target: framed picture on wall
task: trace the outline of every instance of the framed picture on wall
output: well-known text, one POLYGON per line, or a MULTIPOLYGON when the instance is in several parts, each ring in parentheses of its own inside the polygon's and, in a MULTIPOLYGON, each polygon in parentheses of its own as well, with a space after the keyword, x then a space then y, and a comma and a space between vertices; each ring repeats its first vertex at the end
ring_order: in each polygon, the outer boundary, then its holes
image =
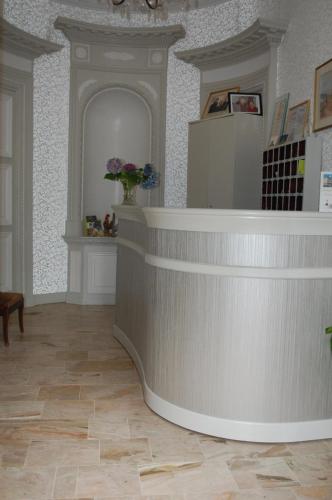
POLYGON ((276 100, 275 104, 273 117, 272 122, 270 137, 268 144, 269 147, 277 145, 281 140, 283 136, 284 132, 285 122, 287 114, 289 98, 289 93, 288 93, 281 96, 276 100))
POLYGON ((218 116, 221 116, 229 113, 229 93, 235 93, 240 91, 240 87, 231 88, 225 89, 210 92, 203 111, 202 115, 202 119, 218 116))
POLYGON ((291 107, 288 112, 285 130, 285 136, 287 136, 287 141, 292 141, 303 138, 308 134, 309 122, 310 104, 310 100, 303 101, 305 102, 300 103, 295 106, 291 107))
POLYGON ((314 101, 314 130, 316 131, 331 127, 332 125, 332 59, 319 66, 315 71, 315 78, 314 101))
POLYGON ((251 114, 262 115, 262 101, 261 94, 243 93, 231 93, 231 91, 228 95, 229 105, 229 113, 247 113, 251 114))

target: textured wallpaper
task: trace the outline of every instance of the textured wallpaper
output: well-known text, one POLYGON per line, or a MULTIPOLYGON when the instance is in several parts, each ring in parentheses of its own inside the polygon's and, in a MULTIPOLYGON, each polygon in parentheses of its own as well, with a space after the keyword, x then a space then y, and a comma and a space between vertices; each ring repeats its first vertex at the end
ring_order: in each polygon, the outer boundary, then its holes
MULTIPOLYGON (((199 119, 199 71, 175 58, 174 51, 192 48, 214 43, 233 35, 248 27, 257 17, 274 18, 286 18, 290 20, 290 31, 280 49, 278 73, 278 87, 280 93, 291 92, 291 103, 300 102, 313 95, 314 68, 331 57, 332 35, 329 21, 332 15, 332 3, 328 0, 232 0, 219 6, 185 14, 172 14, 166 24, 183 23, 188 36, 170 48, 167 97, 165 202, 167 206, 179 207, 185 206, 188 135, 188 121, 199 119)), ((120 16, 60 5, 48 0, 4 0, 4 16, 19 27, 35 34, 63 44, 65 48, 56 54, 39 58, 35 63, 34 118, 34 188, 33 237, 34 267, 33 271, 34 293, 40 294, 66 291, 67 284, 67 248, 61 237, 64 233, 67 198, 69 87, 69 45, 64 37, 53 29, 53 23, 58 14, 90 22, 123 26, 149 26, 148 16, 136 15, 129 20, 120 16)), ((323 140, 323 167, 331 171, 332 149, 332 131, 319 133, 323 140)))

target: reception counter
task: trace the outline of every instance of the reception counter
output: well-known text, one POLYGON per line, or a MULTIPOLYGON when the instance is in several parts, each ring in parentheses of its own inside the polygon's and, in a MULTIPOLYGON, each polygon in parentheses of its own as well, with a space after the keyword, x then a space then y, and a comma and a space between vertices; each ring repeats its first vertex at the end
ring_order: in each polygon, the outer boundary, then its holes
POLYGON ((199 432, 230 439, 261 442, 285 442, 332 438, 332 357, 329 338, 324 329, 332 324, 332 215, 307 212, 279 212, 149 208, 119 206, 115 208, 119 223, 115 336, 130 353, 139 371, 144 388, 145 400, 152 410, 171 422, 199 432))

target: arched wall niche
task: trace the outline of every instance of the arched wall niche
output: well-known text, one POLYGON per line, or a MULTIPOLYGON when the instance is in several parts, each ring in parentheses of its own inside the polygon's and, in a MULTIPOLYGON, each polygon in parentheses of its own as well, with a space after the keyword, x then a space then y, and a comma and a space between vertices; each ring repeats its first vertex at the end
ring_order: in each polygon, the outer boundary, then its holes
MULTIPOLYGON (((81 207, 82 217, 89 215, 96 215, 101 219, 105 213, 110 211, 112 205, 120 204, 122 200, 122 183, 105 181, 104 178, 106 161, 111 157, 118 157, 143 167, 145 163, 152 161, 152 141, 153 119, 151 107, 147 99, 134 89, 127 86, 109 86, 98 91, 92 95, 85 106, 82 120, 83 124, 82 137, 82 202, 81 207)), ((150 192, 139 189, 137 193, 137 203, 142 206, 149 205, 149 196, 150 192)))
MULTIPOLYGON (((71 43, 71 92, 70 115, 69 148, 68 217, 66 224, 66 237, 78 237, 82 235, 83 165, 83 120, 85 107, 91 98, 100 91, 112 87, 127 88, 143 98, 148 103, 151 114, 151 160, 160 174, 160 187, 152 190, 148 197, 151 205, 160 206, 164 205, 164 182, 166 103, 168 48, 185 34, 183 27, 179 25, 150 28, 118 28, 81 22, 68 18, 57 18, 54 26, 62 31, 71 43)), ((129 161, 135 161, 125 150, 124 158, 129 161)), ((107 157, 115 156, 115 152, 109 151, 107 157)))

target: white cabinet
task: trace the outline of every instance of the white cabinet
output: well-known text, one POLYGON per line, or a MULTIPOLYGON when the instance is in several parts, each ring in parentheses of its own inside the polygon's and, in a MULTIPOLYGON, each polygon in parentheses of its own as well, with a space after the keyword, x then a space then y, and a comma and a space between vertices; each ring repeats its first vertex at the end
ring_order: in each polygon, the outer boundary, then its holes
POLYGON ((100 237, 64 237, 69 249, 68 276, 68 286, 66 302, 75 304, 92 305, 114 305, 116 294, 116 274, 117 252, 117 243, 114 238, 100 237))
POLYGON ((187 207, 192 208, 248 209, 260 209, 261 171, 262 117, 256 115, 242 114, 233 114, 189 123, 189 143, 187 197, 187 207))

